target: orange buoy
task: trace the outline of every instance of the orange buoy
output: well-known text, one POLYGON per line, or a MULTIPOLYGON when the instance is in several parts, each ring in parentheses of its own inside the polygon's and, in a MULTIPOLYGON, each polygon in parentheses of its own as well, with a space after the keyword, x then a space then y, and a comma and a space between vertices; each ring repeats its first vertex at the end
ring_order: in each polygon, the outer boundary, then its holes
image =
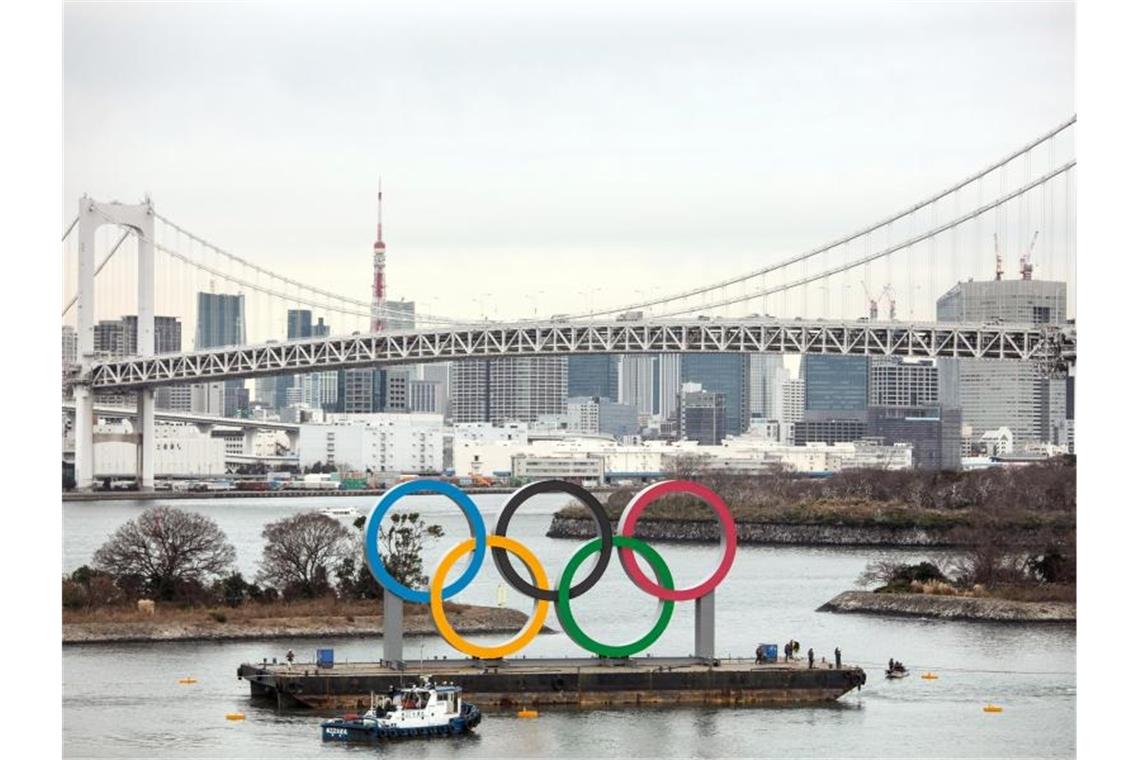
POLYGON ((1003 712, 1003 708, 999 706, 991 704, 987 704, 983 707, 983 711, 989 713, 999 713, 1003 712))
POLYGON ((928 672, 921 675, 921 678, 927 680, 936 680, 940 677, 938 675, 933 673, 928 672))
POLYGON ((245 714, 241 712, 229 712, 231 713, 226 713, 225 718, 230 721, 240 721, 245 720, 245 714))
POLYGON ((537 718, 539 714, 537 710, 528 709, 524 709, 517 712, 517 717, 522 718, 537 718))
POLYGON ((197 684, 197 679, 192 677, 179 678, 178 683, 181 684, 197 684))

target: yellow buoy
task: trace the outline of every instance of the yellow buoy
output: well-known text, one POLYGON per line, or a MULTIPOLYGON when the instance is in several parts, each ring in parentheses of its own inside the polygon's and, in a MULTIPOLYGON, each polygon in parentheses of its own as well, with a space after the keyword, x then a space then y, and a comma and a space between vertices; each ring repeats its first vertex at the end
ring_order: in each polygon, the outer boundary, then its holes
POLYGON ((184 678, 180 678, 178 681, 179 684, 196 684, 198 679, 191 677, 186 677, 184 678))
POLYGON ((240 721, 245 719, 245 714, 241 712, 229 712, 231 713, 226 713, 225 718, 231 721, 240 721))
POLYGON ((936 680, 940 677, 938 675, 933 673, 928 672, 921 675, 921 678, 927 680, 936 680))
POLYGON ((999 706, 991 704, 987 704, 983 707, 983 711, 989 713, 999 713, 1003 712, 1003 708, 999 706))
POLYGON ((522 718, 537 718, 539 714, 537 710, 524 709, 517 712, 517 717, 522 718))

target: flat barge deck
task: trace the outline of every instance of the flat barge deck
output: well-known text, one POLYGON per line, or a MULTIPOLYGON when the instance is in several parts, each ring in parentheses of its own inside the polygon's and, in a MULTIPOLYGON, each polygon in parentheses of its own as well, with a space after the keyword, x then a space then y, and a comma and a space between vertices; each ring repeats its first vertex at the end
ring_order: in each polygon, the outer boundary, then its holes
POLYGON ((402 671, 376 662, 346 662, 320 668, 313 664, 241 664, 237 676, 250 682, 251 697, 276 701, 278 707, 306 707, 327 710, 367 708, 370 693, 385 694, 393 687, 413 682, 421 673, 430 674, 434 680, 459 684, 467 696, 486 710, 558 706, 584 708, 647 705, 733 705, 817 703, 835 700, 866 682, 865 672, 856 666, 808 668, 805 662, 755 664, 752 660, 707 660, 692 658, 634 658, 612 661, 591 658, 517 659, 500 661, 456 660, 408 661, 402 671))

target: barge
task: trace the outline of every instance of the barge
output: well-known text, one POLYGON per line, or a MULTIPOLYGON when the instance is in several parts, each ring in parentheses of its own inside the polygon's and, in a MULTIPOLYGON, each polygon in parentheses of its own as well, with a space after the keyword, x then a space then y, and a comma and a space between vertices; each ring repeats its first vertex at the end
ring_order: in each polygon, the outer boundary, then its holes
POLYGON ((246 663, 238 668, 238 677, 249 682, 252 698, 273 701, 280 708, 304 707, 325 710, 360 710, 368 708, 371 695, 409 686, 424 672, 460 687, 486 711, 538 707, 600 708, 645 705, 792 705, 833 701, 866 683, 865 671, 855 666, 809 668, 805 662, 755 664, 752 660, 647 657, 612 660, 597 658, 536 658, 501 660, 445 660, 407 661, 402 668, 379 662, 338 662, 333 665, 246 663))

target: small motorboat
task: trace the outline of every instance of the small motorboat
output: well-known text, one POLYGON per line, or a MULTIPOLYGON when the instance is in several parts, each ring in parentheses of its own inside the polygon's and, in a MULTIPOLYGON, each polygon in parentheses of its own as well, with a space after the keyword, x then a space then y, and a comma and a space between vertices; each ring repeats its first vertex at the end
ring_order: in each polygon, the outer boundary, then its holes
POLYGON ((335 519, 346 517, 354 519, 361 516, 359 510, 353 507, 329 507, 321 510, 321 514, 335 519))
POLYGON ((424 676, 420 685, 394 690, 390 695, 378 701, 373 694, 370 709, 362 716, 348 715, 321 723, 323 741, 369 742, 387 739, 458 735, 474 729, 481 721, 481 712, 478 707, 463 700, 461 687, 451 684, 433 684, 428 676, 424 676))
POLYGON ((899 664, 894 667, 886 670, 886 679, 900 679, 909 676, 909 671, 904 667, 899 664))

